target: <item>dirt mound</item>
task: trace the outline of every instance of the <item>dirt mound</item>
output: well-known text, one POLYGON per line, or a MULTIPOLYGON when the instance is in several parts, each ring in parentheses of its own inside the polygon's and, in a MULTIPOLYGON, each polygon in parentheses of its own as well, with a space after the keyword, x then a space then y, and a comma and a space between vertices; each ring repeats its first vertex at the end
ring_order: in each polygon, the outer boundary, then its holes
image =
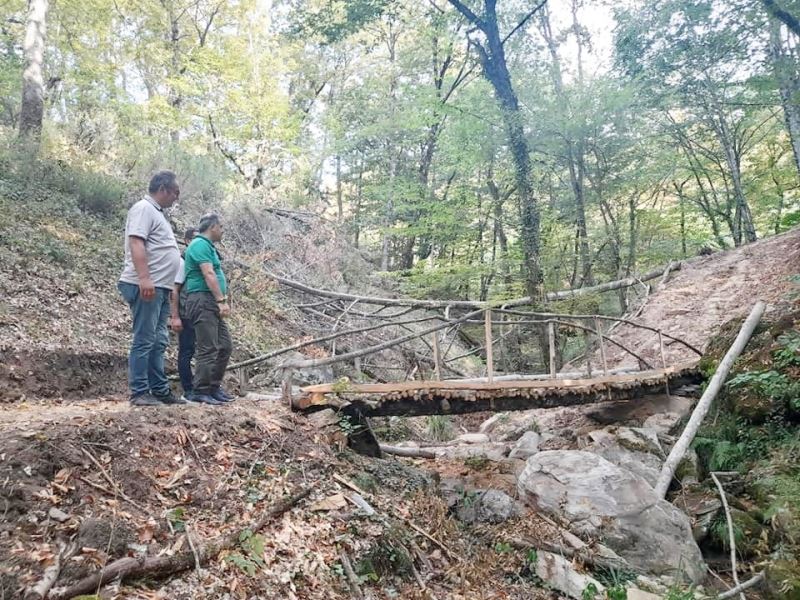
POLYGON ((547 598, 549 594, 521 575, 527 567, 523 553, 511 554, 496 542, 508 534, 498 528, 471 532, 455 524, 434 487, 434 478, 410 464, 335 452, 313 425, 276 402, 241 400, 221 410, 186 407, 131 409, 122 402, 72 402, 43 411, 25 403, 4 409, 0 422, 0 597, 20 597, 20 590, 35 583, 60 552, 66 552, 57 587, 73 582, 122 557, 172 556, 201 546, 221 534, 237 534, 240 542, 199 571, 190 571, 171 578, 111 584, 111 592, 121 598, 347 598, 350 593, 340 553, 347 552, 361 583, 376 598, 428 598, 421 585, 431 589, 438 598, 547 598), (252 526, 275 502, 309 486, 312 494, 258 533, 252 526), (376 512, 370 516, 351 502, 353 487, 360 490, 376 512))
MULTIPOLYGON (((685 261, 679 271, 673 273, 663 288, 650 295, 636 321, 654 327, 660 327, 663 332, 683 339, 702 350, 723 324, 734 318, 745 316, 758 299, 768 303, 768 315, 777 305, 797 304, 796 296, 800 291, 800 284, 792 278, 800 274, 800 228, 784 234, 766 239, 735 249, 685 261)), ((658 334, 624 325, 613 330, 612 337, 658 366, 661 362, 658 334)), ((665 343, 667 365, 697 358, 696 354, 677 343, 665 343)), ((635 360, 616 348, 608 348, 610 366, 636 366, 635 360)))

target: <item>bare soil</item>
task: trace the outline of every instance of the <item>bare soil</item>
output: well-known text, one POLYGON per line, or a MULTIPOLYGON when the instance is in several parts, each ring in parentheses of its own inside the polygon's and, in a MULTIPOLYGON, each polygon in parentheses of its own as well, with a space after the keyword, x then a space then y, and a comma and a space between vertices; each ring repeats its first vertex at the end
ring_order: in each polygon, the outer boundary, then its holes
MULTIPOLYGON (((654 292, 648 297, 641 313, 635 320, 643 324, 661 328, 664 332, 683 339, 702 350, 723 324, 732 319, 746 316, 758 299, 768 304, 768 314, 780 306, 797 306, 800 293, 800 283, 791 279, 800 273, 800 228, 789 232, 734 249, 685 261, 679 271, 672 273, 663 289, 654 292)), ((658 334, 622 325, 613 331, 612 337, 641 355, 655 366, 661 364, 658 334)), ((697 358, 697 355, 679 343, 665 343, 666 364, 672 364, 697 358)), ((615 347, 608 348, 610 366, 636 367, 635 360, 615 347)))
MULTIPOLYGON (((428 586, 439 598, 554 598, 523 577, 525 558, 492 549, 504 531, 499 528, 471 532, 456 523, 448 514, 432 475, 409 461, 372 459, 335 451, 307 419, 293 414, 280 402, 241 400, 220 409, 190 406, 131 409, 125 401, 79 401, 50 406, 45 412, 37 403, 16 403, 0 411, 0 597, 20 597, 21 591, 36 582, 64 544, 75 552, 64 564, 57 586, 72 582, 121 557, 168 554, 185 550, 191 539, 196 546, 221 533, 245 532, 270 504, 308 485, 314 489, 311 496, 261 532, 265 551, 255 559, 244 545, 222 555, 205 569, 165 579, 112 584, 101 592, 101 598, 347 598, 351 595, 339 565, 339 549, 345 549, 358 569, 368 573, 373 564, 414 541, 428 562, 414 559, 428 586), (378 516, 368 517, 349 502, 332 509, 316 509, 318 501, 350 492, 341 479, 360 485, 378 516), (440 542, 441 546, 409 526, 409 522, 440 542), (67 516, 60 522, 54 508, 67 516)), ((376 598, 426 598, 410 571, 398 570, 380 573, 377 581, 366 576, 363 585, 376 598)))

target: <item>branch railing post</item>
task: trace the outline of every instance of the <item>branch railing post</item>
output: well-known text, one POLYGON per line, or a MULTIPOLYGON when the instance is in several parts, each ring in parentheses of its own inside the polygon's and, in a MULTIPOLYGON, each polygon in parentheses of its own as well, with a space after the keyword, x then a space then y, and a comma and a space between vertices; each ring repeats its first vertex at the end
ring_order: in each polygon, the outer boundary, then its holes
MULTIPOLYGON (((663 337, 661 329, 659 329, 658 332, 659 344, 661 361, 663 370, 667 368, 667 367, 663 337)), ((665 386, 666 394, 669 398, 670 394, 669 383, 669 378, 665 374, 665 386)))
POLYGON ((598 336, 600 353, 603 368, 603 372, 604 376, 608 376, 608 369, 604 343, 602 330, 600 326, 599 317, 594 317, 595 328, 598 336))
POLYGON ((282 399, 289 407, 291 410, 292 404, 292 390, 294 369, 290 368, 284 368, 282 371, 282 378, 281 383, 282 399))
POLYGON ((493 352, 492 329, 492 312, 491 308, 487 307, 484 312, 484 329, 485 339, 486 355, 487 377, 488 383, 493 383, 493 352))
POLYGON ((556 378, 556 367, 555 344, 555 325, 551 320, 548 324, 548 335, 549 357, 549 367, 550 377, 554 379, 556 378))
POLYGON ((434 366, 435 379, 438 381, 442 379, 441 368, 441 358, 439 336, 439 332, 434 332, 432 335, 432 343, 434 366))
POLYGON ((239 381, 240 395, 245 395, 248 390, 248 382, 249 384, 248 376, 247 367, 240 367, 238 370, 238 377, 239 381))

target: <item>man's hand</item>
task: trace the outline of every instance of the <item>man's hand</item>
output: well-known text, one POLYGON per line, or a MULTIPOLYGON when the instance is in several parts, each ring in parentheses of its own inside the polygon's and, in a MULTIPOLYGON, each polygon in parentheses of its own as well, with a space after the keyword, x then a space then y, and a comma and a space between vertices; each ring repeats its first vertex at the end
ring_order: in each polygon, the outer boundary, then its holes
POLYGON ((231 312, 231 309, 229 303, 225 302, 226 303, 220 303, 219 305, 220 313, 220 317, 225 318, 229 317, 231 312))
POLYGON ((139 287, 141 299, 146 302, 152 301, 155 297, 155 287, 153 281, 149 278, 144 279, 140 279, 139 287))
POLYGON ((183 329, 182 321, 179 316, 172 316, 170 319, 170 327, 174 332, 178 333, 182 331, 183 329))

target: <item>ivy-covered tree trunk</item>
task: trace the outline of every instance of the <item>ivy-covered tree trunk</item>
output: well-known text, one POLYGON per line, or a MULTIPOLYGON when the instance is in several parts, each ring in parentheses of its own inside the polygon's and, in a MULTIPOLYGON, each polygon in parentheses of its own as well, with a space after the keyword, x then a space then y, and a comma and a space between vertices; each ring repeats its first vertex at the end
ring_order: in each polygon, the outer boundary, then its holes
POLYGON ((471 42, 478 51, 484 76, 493 88, 495 96, 499 104, 514 167, 515 182, 520 204, 520 229, 525 268, 525 284, 528 295, 535 300, 540 296, 543 279, 540 258, 540 213, 531 178, 532 170, 528 142, 525 136, 522 117, 517 96, 514 90, 504 51, 504 41, 499 32, 496 9, 496 0, 484 0, 483 16, 479 17, 458 0, 449 0, 452 5, 484 34, 486 42, 471 42))
POLYGON ((44 53, 46 38, 46 19, 49 6, 48 0, 30 0, 23 47, 25 59, 25 69, 23 73, 22 99, 19 122, 19 131, 21 136, 35 138, 38 142, 41 132, 44 110, 44 89, 43 72, 44 53))

